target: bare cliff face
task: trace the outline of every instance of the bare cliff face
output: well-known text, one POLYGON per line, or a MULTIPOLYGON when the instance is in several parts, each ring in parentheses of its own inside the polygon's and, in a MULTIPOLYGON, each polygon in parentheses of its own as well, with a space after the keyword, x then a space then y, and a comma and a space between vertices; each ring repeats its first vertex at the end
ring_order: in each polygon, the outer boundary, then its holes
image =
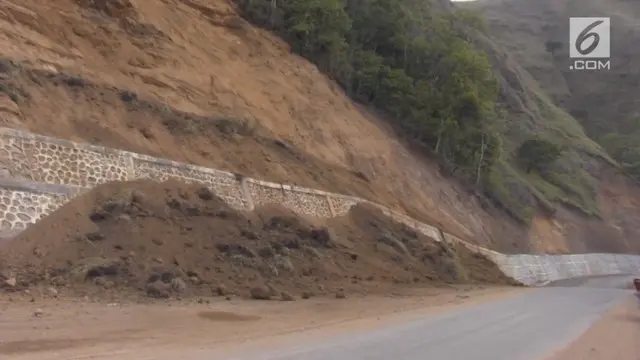
MULTIPOLYGON (((477 40, 490 54, 502 86, 501 96, 509 113, 509 136, 516 142, 538 129, 556 129, 587 150, 571 153, 571 174, 586 170, 584 191, 600 211, 595 217, 562 205, 552 218, 539 212, 528 226, 517 223, 502 210, 466 191, 453 180, 441 175, 433 161, 412 151, 375 113, 349 100, 336 84, 321 74, 315 66, 292 54, 288 46, 275 36, 244 21, 230 3, 216 0, 116 1, 52 0, 0 1, 0 46, 3 50, 0 66, 0 119, 2 125, 77 141, 85 141, 241 173, 245 175, 359 196, 384 204, 426 222, 433 223, 474 242, 505 252, 529 252, 640 251, 640 244, 630 241, 638 235, 640 191, 634 183, 619 175, 602 158, 607 155, 585 135, 581 125, 570 116, 546 103, 547 84, 510 44, 489 33, 477 40)), ((550 97, 566 96, 568 86, 550 97)), ((442 2, 444 11, 451 5, 442 2)))

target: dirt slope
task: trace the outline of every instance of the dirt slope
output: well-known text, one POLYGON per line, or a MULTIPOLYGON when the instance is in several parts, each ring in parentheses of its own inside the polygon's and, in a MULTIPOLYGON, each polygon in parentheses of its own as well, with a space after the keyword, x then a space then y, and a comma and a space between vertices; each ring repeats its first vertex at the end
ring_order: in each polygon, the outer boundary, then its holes
MULTIPOLYGON (((479 234, 478 242, 505 247, 501 237, 492 238, 490 224, 486 230, 482 224, 489 219, 477 203, 440 176, 428 162, 411 154, 378 119, 348 100, 336 85, 321 75, 313 65, 291 54, 289 48, 280 40, 240 19, 231 5, 223 1, 110 1, 34 0, 19 2, 1 0, 0 5, 0 45, 6 58, 2 66, 1 88, 5 89, 4 124, 73 140, 83 140, 229 170, 264 178, 363 196, 409 212, 416 217, 442 224, 458 234, 479 234), (274 138, 291 144, 288 149, 273 145, 274 138)), ((518 243, 517 249, 525 250, 528 246, 518 243)))
MULTIPOLYGON (((293 55, 282 41, 248 24, 238 16, 231 3, 220 0, 32 0, 18 1, 0 0, 0 46, 3 50, 0 65, 0 122, 5 125, 72 140, 86 141, 232 171, 255 177, 361 196, 387 205, 422 220, 437 224, 472 241, 507 252, 546 251, 587 251, 591 246, 584 241, 581 230, 587 221, 570 213, 558 221, 537 217, 531 230, 516 224, 505 214, 480 201, 440 175, 430 161, 414 154, 375 116, 348 100, 340 90, 311 64, 293 55)), ((595 242, 602 251, 627 250, 629 245, 620 238, 615 241, 595 242)), ((640 227, 623 225, 619 232, 624 233, 640 227)), ((596 227, 609 231, 611 226, 598 223, 596 227)), ((614 187, 615 196, 627 196, 614 187)), ((606 201, 613 199, 603 191, 606 201)))
POLYGON ((295 295, 314 294, 389 292, 396 286, 430 286, 447 283, 488 283, 505 284, 509 281, 492 262, 463 248, 452 248, 426 237, 388 219, 378 210, 360 205, 352 209, 346 216, 329 220, 326 224, 298 217, 289 210, 271 207, 248 213, 234 211, 205 188, 184 185, 173 181, 161 184, 143 181, 103 185, 67 204, 23 233, 0 251, 1 289, 21 290, 32 285, 54 286, 68 293, 86 294, 105 292, 114 295, 146 293, 149 297, 235 295, 247 297, 259 288, 265 292, 257 297, 278 297, 283 290, 295 295))

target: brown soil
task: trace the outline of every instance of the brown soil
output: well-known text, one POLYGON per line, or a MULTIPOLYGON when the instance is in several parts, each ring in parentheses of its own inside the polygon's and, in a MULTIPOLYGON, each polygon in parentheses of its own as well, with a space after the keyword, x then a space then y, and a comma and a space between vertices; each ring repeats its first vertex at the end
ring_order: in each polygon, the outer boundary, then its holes
POLYGON ((485 287, 464 285, 445 289, 439 288, 420 289, 410 288, 384 295, 351 296, 343 300, 319 297, 297 302, 227 300, 212 298, 210 303, 173 302, 170 307, 165 304, 102 303, 88 299, 37 299, 32 302, 16 293, 0 294, 0 359, 23 360, 96 359, 106 360, 175 359, 229 359, 242 353, 294 346, 298 344, 398 324, 435 313, 520 294, 528 289, 496 287, 485 287), (197 353, 203 348, 208 356, 197 353))
POLYGON ((234 211, 205 188, 173 182, 159 183, 138 181, 103 185, 75 199, 28 229, 2 249, 0 255, 4 288, 10 291, 20 290, 36 285, 47 289, 44 293, 55 296, 60 292, 76 295, 102 294, 108 298, 119 298, 144 294, 156 298, 227 295, 261 298, 309 297, 318 294, 329 294, 341 297, 355 293, 387 292, 402 286, 430 286, 457 283, 482 283, 505 284, 509 281, 492 262, 463 248, 455 248, 439 243, 387 218, 378 210, 364 206, 356 206, 345 216, 324 222, 303 218, 283 208, 271 206, 249 213, 234 211))
MULTIPOLYGON (((635 243, 624 240, 636 238, 639 220, 626 206, 620 207, 616 198, 640 199, 636 185, 619 188, 605 177, 600 189, 604 221, 589 221, 572 211, 561 211, 553 222, 541 217, 531 232, 441 175, 432 161, 412 151, 379 116, 353 102, 310 63, 292 54, 288 46, 270 33, 254 27, 240 18, 231 0, 173 0, 153 1, 131 0, 94 1, 82 0, 0 0, 0 121, 2 125, 76 141, 89 142, 225 170, 267 180, 305 186, 363 197, 440 227, 470 241, 504 252, 556 251, 560 252, 617 251, 622 247, 637 248, 635 243)), ((516 102, 529 102, 528 95, 516 90, 516 102)))
POLYGON ((501 219, 493 224, 492 215, 483 210, 479 202, 440 174, 432 162, 411 152, 380 117, 349 100, 337 85, 321 74, 315 66, 293 54, 285 43, 268 32, 255 28, 240 18, 232 3, 224 0, 107 1, 65 0, 0 0, 0 124, 75 141, 89 142, 225 170, 271 181, 294 184, 363 197, 407 213, 420 220, 435 224, 472 241, 507 251, 528 251, 527 242, 510 240, 527 238, 521 229, 501 219))

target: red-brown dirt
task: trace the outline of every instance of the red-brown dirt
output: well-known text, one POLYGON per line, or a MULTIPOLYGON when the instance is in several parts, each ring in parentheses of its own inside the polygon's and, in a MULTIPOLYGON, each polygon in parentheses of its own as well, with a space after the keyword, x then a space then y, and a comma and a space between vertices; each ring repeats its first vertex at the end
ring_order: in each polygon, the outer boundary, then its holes
POLYGON ((375 113, 349 100, 336 84, 321 74, 315 66, 291 53, 291 49, 273 34, 250 25, 240 17, 231 0, 172 0, 154 1, 132 0, 95 1, 79 0, 0 0, 0 121, 2 125, 76 141, 89 142, 229 171, 257 178, 364 197, 444 229, 470 241, 503 252, 518 253, 536 251, 556 252, 617 251, 637 249, 637 244, 628 240, 638 236, 637 185, 615 186, 620 177, 606 175, 601 181, 599 202, 603 220, 587 219, 572 211, 560 211, 553 220, 538 216, 533 227, 523 227, 440 174, 434 163, 413 151, 375 113))
POLYGON ((385 123, 367 109, 349 100, 336 84, 321 74, 315 66, 293 54, 285 43, 268 32, 254 27, 240 18, 232 3, 224 0, 109 1, 61 0, 0 1, 0 47, 3 51, 0 61, 0 124, 69 140, 93 143, 220 169, 261 179, 359 196, 393 208, 478 243, 510 251, 528 251, 526 241, 502 241, 524 238, 523 230, 501 220, 492 225, 492 216, 483 211, 479 203, 441 175, 430 161, 412 153, 385 123))
POLYGON ((143 294, 156 298, 231 295, 258 298, 282 298, 328 294, 339 298, 351 293, 384 293, 400 287, 427 287, 458 283, 506 284, 510 282, 490 260, 464 249, 437 242, 387 218, 378 210, 365 206, 356 206, 345 216, 324 221, 303 218, 283 208, 271 205, 252 212, 235 211, 205 188, 171 181, 164 183, 137 181, 106 184, 76 198, 31 227, 3 248, 0 253, 3 289, 10 291, 24 290, 32 286, 46 287, 54 295, 60 292, 84 296, 98 293, 108 298, 124 298, 143 294))
POLYGON ((15 293, 0 295, 0 358, 16 360, 98 359, 105 360, 134 360, 147 359, 164 360, 202 358, 199 349, 206 349, 210 358, 232 358, 239 352, 257 352, 274 348, 280 348, 362 331, 368 331, 405 322, 432 314, 521 294, 529 290, 513 287, 461 285, 448 288, 399 289, 390 294, 354 296, 338 301, 330 297, 316 297, 298 302, 226 300, 221 297, 202 302, 184 300, 180 302, 149 304, 140 304, 116 302, 104 303, 93 298, 75 299, 65 298, 62 292, 58 299, 38 298, 32 301, 15 293))

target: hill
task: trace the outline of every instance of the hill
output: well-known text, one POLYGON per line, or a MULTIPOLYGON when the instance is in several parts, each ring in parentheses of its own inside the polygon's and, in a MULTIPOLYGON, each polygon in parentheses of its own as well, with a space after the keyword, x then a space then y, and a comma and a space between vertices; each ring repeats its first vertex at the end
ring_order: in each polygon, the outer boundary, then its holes
POLYGON ((636 21, 640 13, 640 5, 633 2, 618 0, 603 2, 589 0, 580 2, 562 1, 540 1, 534 5, 525 1, 483 0, 468 6, 478 10, 487 18, 493 37, 513 54, 514 58, 537 80, 544 91, 549 94, 554 103, 569 113, 583 125, 588 135, 603 146, 623 167, 627 173, 637 179, 640 174, 638 164, 640 157, 638 145, 640 122, 640 103, 634 93, 637 88, 640 67, 634 59, 638 58, 637 48, 629 45, 636 43, 640 38, 640 29, 636 21), (592 16, 611 17, 611 69, 600 71, 574 71, 570 70, 569 43, 569 26, 568 17, 592 16))
POLYGON ((537 251, 640 251, 640 245, 627 241, 638 233, 638 188, 618 173, 608 154, 586 136, 582 127, 568 112, 562 110, 512 54, 484 31, 474 15, 457 11, 446 2, 349 2, 351 8, 342 8, 332 1, 277 3, 267 1, 229 3, 218 0, 167 0, 160 2, 120 0, 33 0, 18 2, 0 2, 0 46, 4 49, 0 69, 0 118, 5 125, 63 138, 86 141, 232 171, 256 177, 361 196, 397 209, 419 219, 435 223, 480 244, 508 252, 537 251), (519 167, 514 151, 534 134, 564 146, 562 156, 546 171, 528 173, 519 167))
MULTIPOLYGON (((609 1, 605 3, 596 1, 541 1, 534 4, 526 1, 512 0, 482 0, 464 4, 464 8, 478 11, 487 20, 489 36, 503 47, 520 66, 537 82, 538 88, 548 95, 548 102, 561 109, 565 119, 572 118, 583 127, 586 135, 600 145, 614 160, 621 171, 635 180, 639 179, 638 164, 640 158, 639 113, 640 105, 635 94, 640 68, 633 60, 638 57, 637 48, 628 45, 640 40, 640 29, 637 25, 637 18, 640 13, 640 6, 630 1, 609 1), (569 54, 569 17, 598 16, 611 18, 611 69, 602 71, 574 71, 570 69, 571 61, 569 54)), ((595 175, 596 184, 601 184, 603 177, 587 165, 586 171, 595 175)), ((632 206, 626 214, 627 218, 632 217, 636 207, 632 206)), ((628 185, 633 182, 624 180, 628 185)))

